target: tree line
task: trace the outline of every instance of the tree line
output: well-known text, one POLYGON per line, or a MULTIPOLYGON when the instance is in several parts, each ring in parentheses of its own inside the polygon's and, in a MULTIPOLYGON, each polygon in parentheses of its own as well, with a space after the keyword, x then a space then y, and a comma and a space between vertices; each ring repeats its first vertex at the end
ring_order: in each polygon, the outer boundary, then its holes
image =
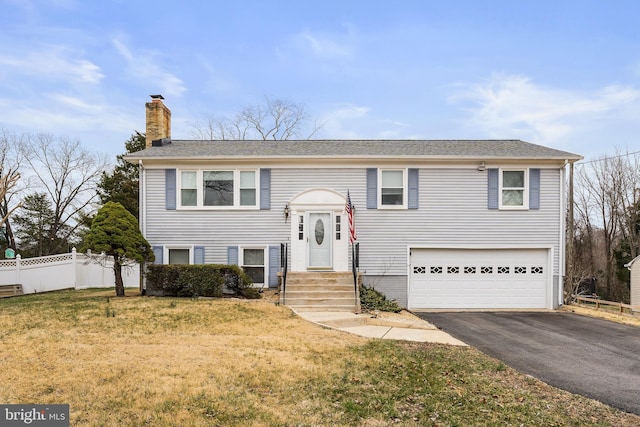
POLYGON ((574 211, 574 234, 569 236, 571 248, 567 262, 567 293, 574 293, 580 289, 580 283, 593 279, 596 283, 596 293, 605 299, 630 303, 630 271, 624 266, 640 254, 640 152, 632 152, 616 149, 614 154, 577 164, 575 172, 574 211))

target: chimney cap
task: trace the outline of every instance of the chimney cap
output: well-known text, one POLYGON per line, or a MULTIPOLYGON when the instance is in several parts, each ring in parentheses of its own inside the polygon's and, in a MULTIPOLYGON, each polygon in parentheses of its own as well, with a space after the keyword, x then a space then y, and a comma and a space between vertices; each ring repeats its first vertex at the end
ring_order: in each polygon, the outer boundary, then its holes
POLYGON ((155 95, 150 95, 151 98, 155 100, 163 100, 164 98, 161 94, 157 94, 155 95))

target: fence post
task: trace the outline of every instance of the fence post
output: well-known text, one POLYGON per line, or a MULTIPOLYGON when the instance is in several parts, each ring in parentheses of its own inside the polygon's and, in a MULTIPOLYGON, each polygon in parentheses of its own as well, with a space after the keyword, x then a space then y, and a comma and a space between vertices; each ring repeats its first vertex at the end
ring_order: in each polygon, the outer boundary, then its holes
POLYGON ((77 277, 78 273, 77 258, 77 252, 75 247, 73 247, 71 252, 72 256, 73 277, 73 286, 76 291, 78 287, 78 282, 77 277))
POLYGON ((19 253, 16 257, 16 263, 15 280, 15 284, 21 284, 20 277, 20 268, 21 256, 19 253))

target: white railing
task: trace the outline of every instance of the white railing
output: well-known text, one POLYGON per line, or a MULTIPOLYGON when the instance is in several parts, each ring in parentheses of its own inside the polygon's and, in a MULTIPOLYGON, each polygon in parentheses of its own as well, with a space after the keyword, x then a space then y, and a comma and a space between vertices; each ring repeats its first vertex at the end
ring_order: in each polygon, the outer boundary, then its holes
MULTIPOLYGON (((104 255, 87 254, 77 253, 74 247, 71 253, 41 257, 22 259, 18 254, 16 259, 0 261, 0 285, 21 284, 25 294, 66 289, 79 289, 109 287, 115 286, 115 278, 112 258, 104 255)), ((131 263, 122 267, 123 282, 125 287, 138 287, 140 278, 139 265, 135 263, 131 263)))

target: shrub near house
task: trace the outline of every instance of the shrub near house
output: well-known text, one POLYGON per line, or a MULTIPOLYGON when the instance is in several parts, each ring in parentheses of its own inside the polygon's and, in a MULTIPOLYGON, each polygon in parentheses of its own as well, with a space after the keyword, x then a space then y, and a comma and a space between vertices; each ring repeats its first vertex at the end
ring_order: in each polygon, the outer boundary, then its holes
POLYGON ((258 290, 254 288, 251 279, 238 266, 230 265, 159 265, 148 265, 146 294, 152 296, 197 297, 221 297, 225 294, 239 296, 252 299, 261 298, 258 290))

